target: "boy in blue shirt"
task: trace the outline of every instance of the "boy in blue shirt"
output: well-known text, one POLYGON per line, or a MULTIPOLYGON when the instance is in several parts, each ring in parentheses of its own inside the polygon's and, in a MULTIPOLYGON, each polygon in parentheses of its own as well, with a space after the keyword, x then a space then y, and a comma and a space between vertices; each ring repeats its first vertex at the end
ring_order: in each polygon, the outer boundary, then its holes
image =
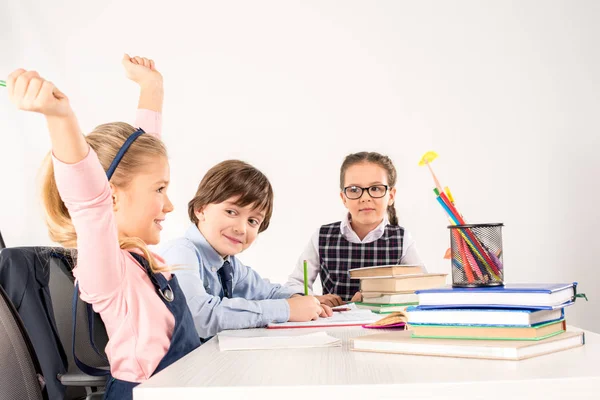
POLYGON ((186 297, 199 336, 205 340, 223 330, 262 327, 272 322, 307 321, 332 315, 331 309, 312 296, 304 296, 294 289, 270 282, 237 259, 236 255, 248 248, 254 241, 259 233, 267 229, 271 217, 273 205, 273 190, 266 176, 249 164, 236 160, 229 160, 220 163, 210 169, 200 183, 196 195, 188 204, 189 217, 193 224, 188 229, 183 237, 173 240, 163 247, 160 253, 169 265, 175 268, 174 272, 186 297))

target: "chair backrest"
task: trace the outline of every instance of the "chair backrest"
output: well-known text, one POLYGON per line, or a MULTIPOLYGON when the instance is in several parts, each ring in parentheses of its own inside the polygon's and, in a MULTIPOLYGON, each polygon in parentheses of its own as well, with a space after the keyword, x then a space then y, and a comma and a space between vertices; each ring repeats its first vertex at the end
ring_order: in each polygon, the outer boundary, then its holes
MULTIPOLYGON (((49 288, 52 299, 52 306, 60 339, 66 351, 69 365, 69 371, 76 369, 72 352, 72 301, 74 289, 74 278, 72 272, 74 261, 69 255, 59 251, 48 258, 48 263, 50 270, 49 288)), ((104 325, 99 315, 92 312, 92 317, 94 318, 93 339, 102 356, 97 354, 90 344, 90 333, 88 321, 88 309, 85 303, 78 297, 76 338, 75 349, 78 358, 84 363, 93 367, 108 367, 104 351, 108 338, 104 325)))
POLYGON ((47 259, 40 256, 39 247, 22 247, 20 248, 5 248, 0 253, 0 283, 17 311, 32 344, 37 358, 42 368, 49 397, 53 399, 64 398, 65 388, 59 380, 58 376, 67 372, 67 358, 58 334, 52 308, 52 303, 48 288, 49 270, 46 265, 47 259))
MULTIPOLYGON (((72 296, 74 292, 72 269, 73 262, 71 255, 75 252, 61 248, 39 247, 4 248, 0 253, 0 285, 4 285, 9 298, 17 310, 26 328, 45 377, 48 396, 53 399, 73 399, 85 396, 86 390, 103 387, 107 376, 97 379, 82 372, 74 362, 72 350, 72 296)), ((105 358, 97 355, 91 347, 87 316, 88 308, 80 304, 77 312, 78 330, 76 337, 77 356, 87 364, 108 369, 108 363, 105 358)), ((96 322, 94 326, 94 336, 97 347, 103 351, 108 340, 103 323, 97 315, 91 312, 96 322)))
POLYGON ((16 310, 10 301, 4 289, 0 286, 0 372, 0 399, 18 399, 29 400, 48 399, 47 394, 43 386, 43 377, 41 373, 41 369, 29 338, 21 320, 16 310))

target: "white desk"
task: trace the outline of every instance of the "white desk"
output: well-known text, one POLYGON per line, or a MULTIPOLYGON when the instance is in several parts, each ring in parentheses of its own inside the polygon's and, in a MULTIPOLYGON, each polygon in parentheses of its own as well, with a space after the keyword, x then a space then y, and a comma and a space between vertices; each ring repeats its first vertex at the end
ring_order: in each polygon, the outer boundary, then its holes
MULTIPOLYGON (((343 339, 343 347, 331 348, 220 352, 216 337, 187 356, 134 389, 134 400, 232 399, 249 400, 277 399, 282 400, 301 398, 305 400, 328 399, 359 400, 384 399, 515 399, 600 399, 600 335, 586 331, 586 345, 578 348, 521 361, 502 361, 355 352, 349 351, 349 338, 378 332, 357 327, 340 327, 325 329, 301 329, 306 333, 325 330, 331 335, 343 339)), ((283 330, 260 330, 265 334, 282 334, 283 330)), ((248 331, 237 331, 244 335, 248 331)))

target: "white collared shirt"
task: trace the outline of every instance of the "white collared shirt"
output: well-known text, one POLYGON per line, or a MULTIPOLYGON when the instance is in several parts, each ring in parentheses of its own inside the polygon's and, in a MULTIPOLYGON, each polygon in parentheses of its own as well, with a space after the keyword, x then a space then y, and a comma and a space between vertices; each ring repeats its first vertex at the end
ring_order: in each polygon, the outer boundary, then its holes
MULTIPOLYGON (((361 240, 351 226, 349 215, 346 215, 342 220, 340 224, 340 231, 344 238, 352 243, 362 244, 363 243, 370 243, 377 240, 382 237, 385 231, 385 227, 389 222, 387 216, 383 219, 381 223, 367 234, 364 239, 361 240)), ((312 237, 317 237, 317 250, 318 248, 318 230, 317 235, 312 237)))
MULTIPOLYGON (((308 283, 309 293, 313 295, 312 286, 320 271, 319 244, 319 239, 320 227, 313 235, 298 260, 296 267, 288 279, 286 286, 292 287, 299 291, 303 291, 304 281, 304 268, 303 263, 305 259, 308 264, 308 283)), ((341 220, 340 229, 342 236, 351 243, 371 243, 381 238, 385 232, 385 228, 389 223, 387 215, 378 226, 371 231, 361 240, 351 226, 348 213, 346 216, 341 220)), ((422 265, 423 272, 427 272, 422 260, 418 254, 415 242, 410 232, 404 229, 404 235, 401 259, 401 264, 422 265)))

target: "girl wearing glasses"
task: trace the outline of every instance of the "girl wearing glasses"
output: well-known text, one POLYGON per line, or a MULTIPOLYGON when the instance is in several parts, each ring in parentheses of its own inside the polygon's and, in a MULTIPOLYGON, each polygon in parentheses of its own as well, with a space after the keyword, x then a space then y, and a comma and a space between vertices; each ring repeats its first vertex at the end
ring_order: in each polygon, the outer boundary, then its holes
POLYGON ((396 170, 390 158, 375 152, 359 152, 347 156, 342 164, 340 172, 340 197, 348 212, 343 220, 322 226, 314 233, 299 259, 296 268, 287 281, 287 286, 302 286, 304 282, 304 259, 308 262, 308 284, 310 291, 317 275, 320 275, 323 288, 323 296, 316 296, 324 304, 331 306, 340 305, 347 301, 357 301, 361 299, 359 288, 359 280, 350 280, 349 269, 383 265, 395 265, 402 264, 423 265, 411 234, 399 225, 394 205, 395 197, 396 170))

